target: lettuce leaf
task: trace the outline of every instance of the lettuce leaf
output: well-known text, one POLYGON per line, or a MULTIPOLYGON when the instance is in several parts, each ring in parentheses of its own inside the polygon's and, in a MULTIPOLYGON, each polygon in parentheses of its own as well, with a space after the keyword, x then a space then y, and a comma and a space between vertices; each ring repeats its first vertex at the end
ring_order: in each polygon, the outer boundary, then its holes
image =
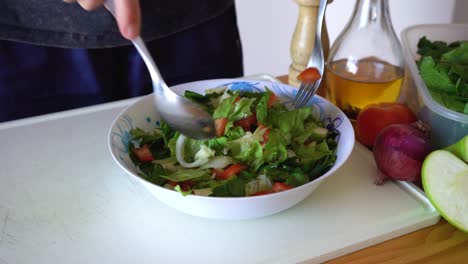
POLYGON ((229 128, 227 131, 225 136, 227 137, 228 141, 236 140, 237 139, 243 137, 246 133, 243 129, 243 128, 239 126, 229 128))
POLYGON ((232 95, 222 100, 219 105, 214 111, 213 116, 214 119, 222 118, 226 118, 230 121, 236 121, 252 115, 251 109, 252 105, 256 100, 255 98, 246 98, 244 97, 239 99, 239 93, 237 92, 232 95), (236 102, 237 98, 239 100, 236 102))
POLYGON ((199 178, 205 176, 210 176, 210 174, 209 170, 195 169, 180 169, 168 175, 160 175, 160 177, 176 182, 181 182, 185 181, 199 178))
POLYGON ((183 191, 181 187, 179 186, 181 185, 176 185, 174 188, 174 190, 180 193, 184 196, 186 196, 192 193, 192 190, 191 189, 187 191, 183 191))
POLYGON ((459 64, 468 65, 468 42, 463 42, 459 47, 451 50, 446 53, 443 54, 441 60, 459 64))
POLYGON ((235 96, 230 96, 226 98, 225 98, 219 103, 218 107, 214 110, 213 115, 213 119, 223 118, 227 118, 232 111, 232 110, 234 107, 234 102, 236 98, 236 94, 235 96))
POLYGON ((295 187, 302 185, 310 181, 306 173, 299 167, 283 166, 279 167, 274 167, 266 170, 265 172, 267 176, 271 181, 276 182, 283 182, 288 185, 295 187))
POLYGON ((268 103, 270 96, 272 93, 271 91, 267 89, 267 91, 261 95, 259 102, 257 103, 256 110, 256 115, 258 123, 267 124, 268 107, 268 103))
POLYGON ((234 176, 229 179, 224 181, 219 184, 214 188, 213 189, 213 195, 217 197, 241 197, 245 196, 245 185, 247 184, 248 180, 240 178, 241 177, 234 176))
POLYGON ((166 171, 160 164, 146 163, 142 163, 138 166, 142 172, 141 176, 150 182, 162 186, 168 181, 163 177, 166 173, 166 171))
POLYGON ((174 136, 170 139, 167 145, 167 147, 170 151, 171 155, 171 157, 176 158, 176 143, 180 135, 180 133, 179 132, 175 132, 174 136))
POLYGON ((226 146, 229 154, 236 160, 249 164, 255 172, 263 163, 263 148, 260 141, 263 141, 263 135, 266 130, 258 128, 254 133, 248 132, 242 137, 238 139, 228 142, 226 146))
POLYGON ((254 103, 256 99, 254 98, 242 98, 234 104, 234 107, 232 111, 228 116, 228 121, 236 121, 247 117, 251 115, 252 115, 251 107, 253 103, 254 103))
POLYGON ((432 57, 424 57, 420 64, 421 77, 425 82, 427 86, 431 89, 448 92, 455 93, 455 86, 450 79, 448 75, 448 69, 437 64, 432 57))
POLYGON ((448 44, 441 41, 431 41, 424 37, 419 40, 418 47, 418 53, 421 54, 421 58, 418 62, 420 73, 434 100, 440 104, 452 110, 462 113, 468 113, 468 41, 461 41, 448 44))
POLYGON ((135 128, 130 130, 130 134, 131 134, 133 140, 138 141, 140 141, 140 145, 149 144, 150 144, 163 138, 163 135, 159 129, 154 129, 153 131, 149 132, 142 130, 144 129, 139 128, 135 128))
POLYGON ((286 146, 289 145, 290 141, 284 134, 280 129, 272 129, 270 132, 268 141, 264 148, 263 153, 263 158, 266 163, 280 163, 286 160, 288 156, 288 154, 286 146))
POLYGON ((328 145, 326 141, 322 141, 321 143, 317 144, 299 145, 295 152, 301 163, 306 164, 304 163, 309 163, 314 162, 320 159, 325 156, 330 155, 334 154, 333 153, 328 147, 328 145))
POLYGON ((144 145, 148 145, 152 154, 155 159, 163 159, 169 157, 171 154, 169 148, 165 147, 165 143, 164 134, 159 129, 155 129, 149 132, 143 130, 139 128, 135 128, 130 130, 130 132, 132 139, 129 143, 130 157, 135 163, 139 163, 139 161, 135 156, 131 150, 134 148, 138 148, 144 145))
POLYGON ((300 135, 304 132, 304 124, 306 120, 312 114, 312 110, 309 106, 305 108, 301 108, 283 112, 276 113, 273 115, 269 115, 269 120, 273 127, 278 128, 285 134, 289 134, 293 137, 300 135))

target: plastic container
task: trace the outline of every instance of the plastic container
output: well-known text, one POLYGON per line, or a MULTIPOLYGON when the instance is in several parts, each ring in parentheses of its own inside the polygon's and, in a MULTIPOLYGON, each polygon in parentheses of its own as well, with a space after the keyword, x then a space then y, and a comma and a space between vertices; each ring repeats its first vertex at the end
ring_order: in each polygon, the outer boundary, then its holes
POLYGON ((468 115, 456 112, 445 107, 436 102, 431 96, 426 85, 420 76, 416 62, 421 57, 417 53, 417 44, 420 38, 425 37, 432 41, 437 40, 448 42, 463 40, 468 40, 468 24, 426 24, 409 27, 402 31, 401 38, 404 56, 406 61, 405 74, 400 100, 406 102, 413 111, 417 114, 419 119, 431 125, 432 128, 431 141, 433 149, 440 149, 456 142, 464 136, 468 134, 468 115))

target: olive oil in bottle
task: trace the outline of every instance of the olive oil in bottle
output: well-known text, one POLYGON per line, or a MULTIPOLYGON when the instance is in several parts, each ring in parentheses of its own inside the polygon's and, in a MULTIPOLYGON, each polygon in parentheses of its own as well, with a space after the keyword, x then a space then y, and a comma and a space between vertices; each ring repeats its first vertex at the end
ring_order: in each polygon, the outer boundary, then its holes
POLYGON ((337 106, 351 119, 355 119, 360 110, 369 104, 383 102, 392 102, 397 100, 400 93, 400 89, 403 77, 403 69, 380 60, 374 57, 360 59, 356 64, 350 64, 345 60, 338 60, 327 65, 327 76, 328 96, 331 102, 337 106))
POLYGON ((356 0, 352 16, 347 25, 332 45, 327 62, 327 90, 330 101, 338 106, 352 120, 356 118, 360 110, 369 104, 384 102, 394 102, 398 100, 403 77, 404 61, 401 46, 392 26, 389 9, 388 0, 356 0))

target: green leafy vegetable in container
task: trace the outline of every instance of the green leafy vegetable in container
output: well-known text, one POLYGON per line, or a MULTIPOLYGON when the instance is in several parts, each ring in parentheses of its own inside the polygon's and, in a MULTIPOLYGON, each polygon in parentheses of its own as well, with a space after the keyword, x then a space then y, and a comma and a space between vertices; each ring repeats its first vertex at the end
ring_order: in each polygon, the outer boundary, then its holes
POLYGON ((421 56, 418 65, 421 76, 429 90, 432 97, 440 104, 454 111, 462 113, 468 114, 468 41, 461 41, 448 44, 442 41, 431 41, 424 37, 418 41, 418 52, 421 56))
POLYGON ((287 190, 307 183, 315 179, 330 169, 336 160, 337 132, 327 130, 322 122, 315 119, 310 107, 290 110, 280 103, 277 96, 269 90, 262 93, 244 93, 223 89, 207 90, 205 95, 189 91, 184 92, 186 97, 203 105, 213 116, 218 137, 208 140, 196 140, 188 138, 170 129, 165 122, 161 122, 161 126, 153 131, 144 131, 139 128, 131 130, 132 139, 129 144, 130 156, 135 165, 139 167, 144 178, 156 184, 179 192, 183 195, 191 194, 221 197, 240 197, 265 194, 287 190))

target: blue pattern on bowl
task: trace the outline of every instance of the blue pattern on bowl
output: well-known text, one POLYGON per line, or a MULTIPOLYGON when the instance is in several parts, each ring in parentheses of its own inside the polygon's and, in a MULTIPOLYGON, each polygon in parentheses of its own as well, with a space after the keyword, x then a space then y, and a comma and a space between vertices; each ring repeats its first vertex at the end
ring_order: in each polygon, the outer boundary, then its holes
POLYGON ((115 127, 117 131, 113 130, 111 133, 112 143, 112 147, 116 148, 120 153, 119 158, 123 161, 125 160, 124 156, 128 156, 129 149, 128 148, 131 137, 130 130, 134 128, 133 121, 131 117, 127 114, 123 114, 116 122, 115 127))
POLYGON ((228 88, 229 89, 233 91, 252 92, 260 92, 265 90, 260 88, 257 86, 261 83, 257 82, 239 81, 234 81, 232 82, 226 83, 219 86, 220 87, 227 86, 228 88))

